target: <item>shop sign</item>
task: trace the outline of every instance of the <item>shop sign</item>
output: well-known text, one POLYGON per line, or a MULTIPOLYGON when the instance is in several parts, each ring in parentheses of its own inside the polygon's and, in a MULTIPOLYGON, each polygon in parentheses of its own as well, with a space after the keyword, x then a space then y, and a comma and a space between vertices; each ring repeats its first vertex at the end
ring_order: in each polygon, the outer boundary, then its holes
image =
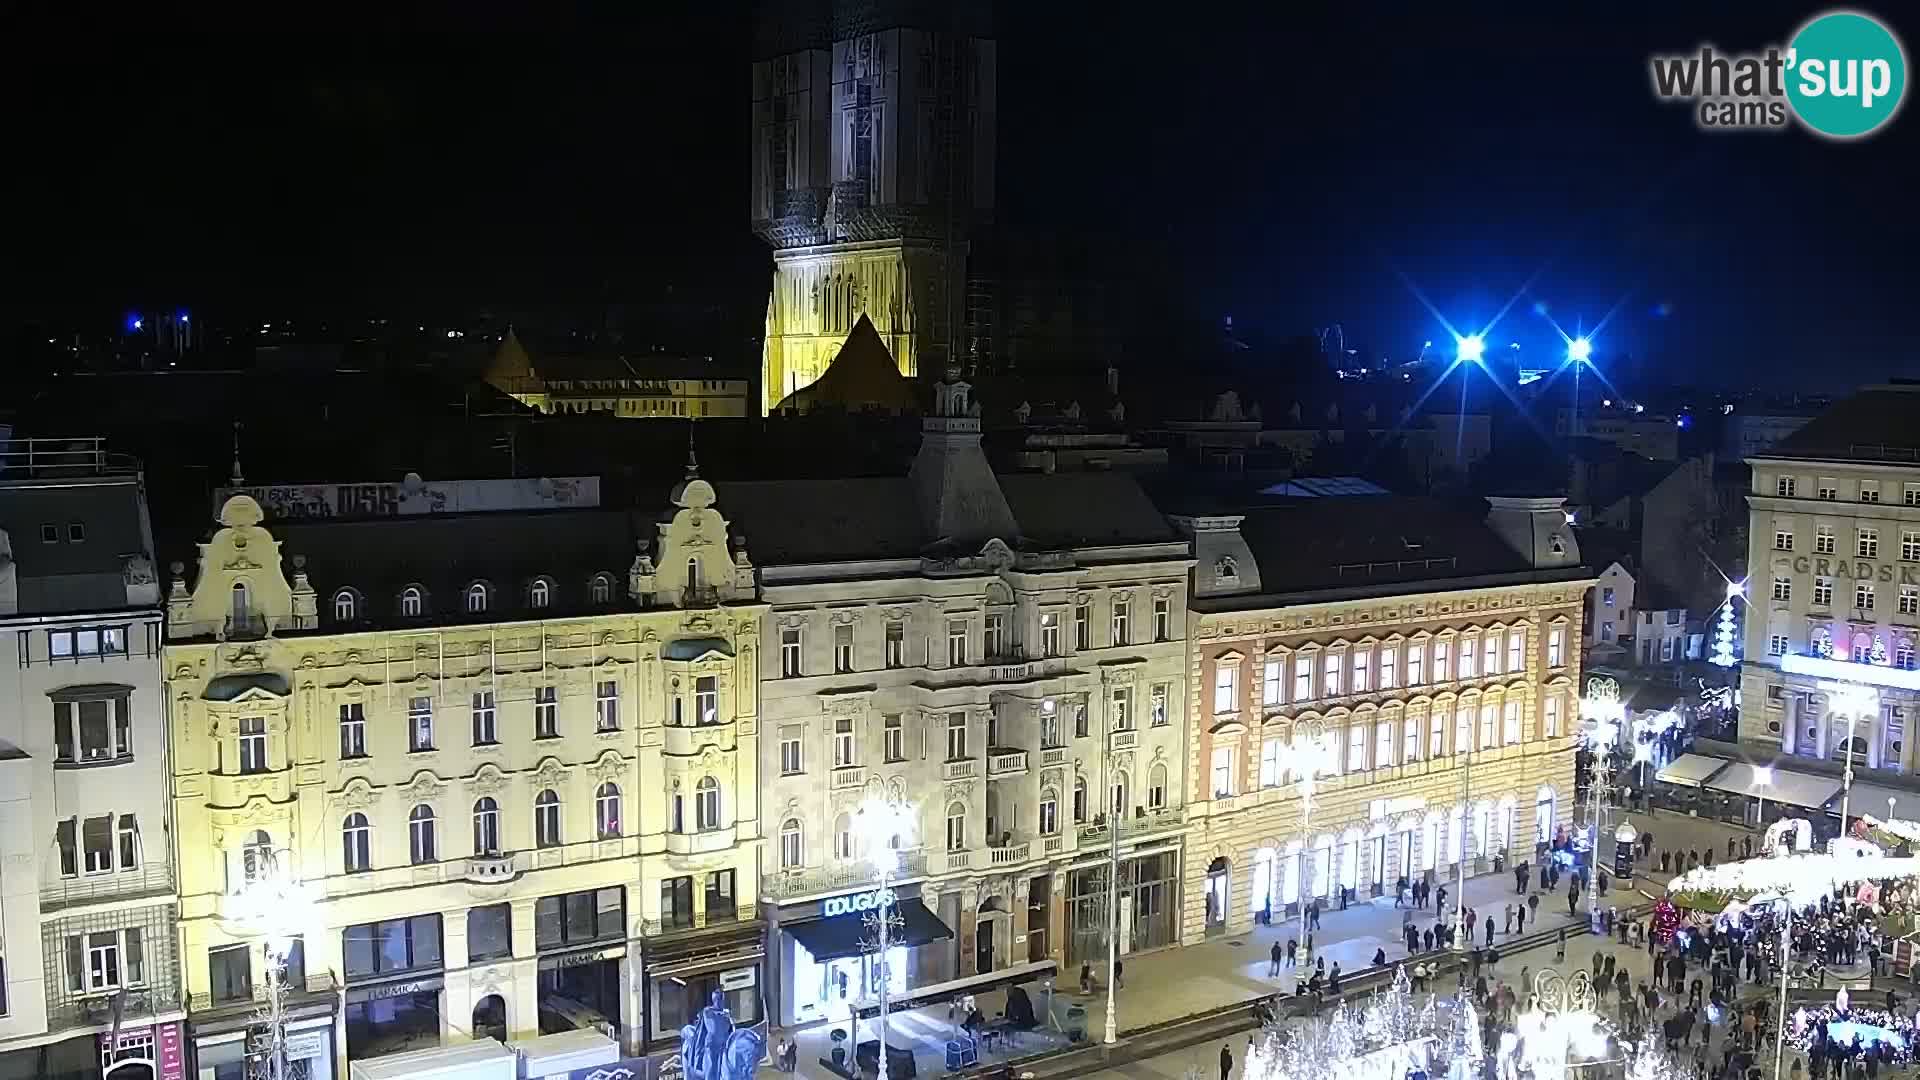
POLYGON ((605 1064, 573 1070, 565 1074, 565 1080, 645 1080, 649 1075, 650 1061, 645 1058, 628 1058, 605 1064))
POLYGON ((348 990, 348 1001, 362 1002, 395 998, 423 992, 440 990, 443 981, 438 978, 431 978, 378 985, 348 990))
POLYGON ((564 954, 554 957, 543 958, 542 966, 552 968, 568 968, 582 966, 606 960, 621 958, 624 954, 624 948, 616 947, 564 954))
POLYGON ((327 1031, 321 1029, 299 1032, 288 1032, 285 1041, 287 1058, 294 1060, 303 1060, 321 1057, 325 1054, 327 1047, 327 1031))
POLYGON ((720 989, 724 991, 732 991, 753 988, 757 981, 757 970, 753 965, 724 971, 720 975, 718 981, 720 989))
POLYGON ((159 1080, 185 1080, 185 1060, 181 1024, 176 1022, 159 1025, 157 1029, 157 1058, 159 1080))
POLYGON ((897 895, 891 887, 845 896, 828 898, 821 903, 821 914, 827 917, 870 911, 888 905, 897 904, 897 895))
POLYGON ((1896 575, 1901 584, 1920 584, 1920 570, 1910 566, 1902 566, 1858 560, 1818 558, 1803 555, 1794 558, 1791 565, 1794 572, 1801 575, 1834 576, 1860 581, 1894 582, 1896 575))

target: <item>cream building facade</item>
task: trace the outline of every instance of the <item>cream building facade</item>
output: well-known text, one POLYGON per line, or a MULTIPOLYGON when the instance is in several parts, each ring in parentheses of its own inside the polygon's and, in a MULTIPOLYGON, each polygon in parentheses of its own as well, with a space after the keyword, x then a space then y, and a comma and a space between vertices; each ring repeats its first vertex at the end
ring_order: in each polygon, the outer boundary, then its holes
POLYGON ((1915 671, 1920 635, 1920 445, 1913 419, 1920 414, 1920 387, 1901 384, 1866 388, 1749 460, 1752 472, 1747 591, 1738 613, 1744 621, 1739 736, 1743 743, 1789 755, 1839 762, 1849 756, 1855 766, 1904 774, 1916 771, 1915 749, 1906 735, 1920 705, 1920 671, 1915 671))
POLYGON ((251 497, 229 497, 189 579, 177 564, 168 605, 167 688, 172 704, 172 797, 181 854, 181 944, 203 1078, 239 1076, 266 974, 258 929, 242 918, 247 887, 275 867, 297 876, 312 898, 296 963, 290 963, 296 1057, 310 1076, 342 1075, 347 1060, 482 1037, 521 1038, 578 1027, 605 1031, 630 1052, 685 1021, 689 985, 758 982, 757 676, 761 612, 745 553, 732 553, 712 489, 691 470, 659 523, 607 510, 267 524, 251 497))
POLYGON ((1472 874, 1533 859, 1571 822, 1583 593, 1593 583, 1557 500, 1497 499, 1484 519, 1432 500, 1357 496, 1301 500, 1242 512, 1175 515, 1195 539, 1197 564, 1191 630, 1186 766, 1189 813, 1182 942, 1247 931, 1257 917, 1297 914, 1303 898, 1338 905, 1343 888, 1360 898, 1394 892, 1399 878, 1450 881, 1464 857, 1472 874), (1302 778, 1317 777, 1310 812, 1303 812, 1302 778))
POLYGON ((162 615, 143 480, 137 464, 109 453, 99 440, 15 440, 0 443, 0 628, 16 646, 16 663, 6 669, 0 718, 0 1073, 51 1077, 158 1076, 183 1064, 184 1017, 175 933, 177 902, 165 784, 168 756, 161 674, 162 615))
POLYGON ((762 634, 762 894, 776 1023, 794 1025, 841 1020, 878 993, 861 917, 877 884, 855 822, 860 805, 877 798, 911 806, 913 835, 900 837, 902 868, 890 883, 904 916, 891 993, 897 1002, 1032 978, 1104 953, 1109 826, 1117 817, 1131 909, 1121 940, 1128 950, 1175 944, 1182 809, 1187 546, 1125 474, 994 475, 980 447, 979 422, 967 386, 949 374, 924 425, 920 451, 907 478, 722 485, 719 493, 759 555, 763 597, 769 606, 762 634))

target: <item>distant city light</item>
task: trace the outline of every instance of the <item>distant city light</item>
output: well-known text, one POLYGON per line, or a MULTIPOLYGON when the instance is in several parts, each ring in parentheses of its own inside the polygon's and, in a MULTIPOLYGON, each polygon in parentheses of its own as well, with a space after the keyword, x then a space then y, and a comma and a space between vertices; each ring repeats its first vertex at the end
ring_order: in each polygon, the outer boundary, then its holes
POLYGON ((1745 591, 1745 582, 1729 582, 1726 587, 1726 595, 1730 598, 1743 596, 1745 591))
POLYGON ((1603 407, 1611 407, 1613 404, 1612 399, 1603 399, 1603 407))
POLYGON ((189 321, 188 313, 184 312, 180 312, 177 317, 178 321, 183 324, 187 324, 189 321))
POLYGON ((1645 409, 1643 404, 1636 404, 1633 410, 1637 413, 1644 413, 1645 409))
POLYGON ((1456 349, 1457 359, 1462 362, 1479 363, 1483 360, 1485 345, 1482 335, 1476 334, 1458 337, 1456 341, 1456 349))
POLYGON ((1579 337, 1572 340, 1568 346, 1568 356, 1570 360, 1577 362, 1585 362, 1590 358, 1592 351, 1591 341, 1584 337, 1579 337))

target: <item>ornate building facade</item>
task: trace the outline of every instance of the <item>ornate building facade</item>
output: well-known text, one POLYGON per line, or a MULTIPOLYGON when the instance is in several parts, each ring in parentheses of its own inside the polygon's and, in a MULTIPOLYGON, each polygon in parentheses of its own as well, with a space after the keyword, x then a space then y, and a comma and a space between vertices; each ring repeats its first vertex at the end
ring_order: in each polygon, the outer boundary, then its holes
POLYGON ((1175 943, 1183 809, 1183 709, 1188 547, 1125 474, 995 475, 986 462, 968 386, 952 375, 938 387, 911 473, 901 478, 721 485, 719 493, 759 555, 763 596, 769 607, 762 633, 762 907, 768 914, 769 997, 780 1025, 843 1019, 877 994, 877 967, 864 952, 864 919, 877 883, 857 814, 872 799, 909 805, 912 834, 894 837, 902 866, 889 883, 902 914, 891 992, 895 1002, 1034 978, 1105 952, 1106 866, 1116 821, 1130 914, 1121 941, 1128 950, 1175 943))
POLYGON ((684 1023, 708 986, 757 984, 761 933, 756 921, 759 606, 745 552, 732 553, 712 488, 690 470, 660 522, 608 511, 452 515, 406 520, 265 523, 260 505, 244 494, 227 499, 190 579, 177 563, 168 604, 167 689, 172 705, 172 796, 180 846, 183 958, 203 1076, 241 1068, 266 975, 258 926, 244 917, 248 888, 275 871, 297 877, 311 900, 289 971, 296 1057, 316 1077, 331 1063, 480 1037, 521 1038, 577 1028, 600 1030, 631 1050, 684 1023))
POLYGON ((923 6, 842 2, 776 5, 761 22, 759 55, 752 69, 752 218, 756 232, 772 246, 775 267, 769 300, 762 369, 762 413, 820 377, 863 314, 870 320, 904 375, 939 371, 962 354, 968 236, 993 208, 995 116, 995 53, 981 4, 923 6))
POLYGON ((1533 859, 1571 820, 1583 593, 1592 582, 1557 500, 1496 499, 1485 520, 1434 501, 1360 496, 1295 500, 1248 511, 1177 516, 1196 543, 1186 747, 1190 819, 1182 941, 1245 932, 1262 914, 1281 919, 1314 898, 1337 905, 1344 889, 1362 898, 1393 892, 1399 879, 1451 879, 1463 858, 1470 874, 1533 859), (1303 779, 1314 777, 1311 812, 1303 812, 1303 779))

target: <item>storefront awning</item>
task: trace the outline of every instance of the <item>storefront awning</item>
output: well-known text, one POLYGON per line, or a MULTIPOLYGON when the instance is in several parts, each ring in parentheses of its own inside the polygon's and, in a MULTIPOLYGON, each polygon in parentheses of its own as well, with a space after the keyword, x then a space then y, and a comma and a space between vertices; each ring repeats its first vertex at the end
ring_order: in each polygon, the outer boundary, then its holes
POLYGON ((1656 781, 1689 787, 1700 787, 1712 776, 1729 763, 1724 759, 1689 753, 1680 756, 1659 770, 1655 775, 1656 781))
MULTIPOLYGON (((872 948, 871 933, 863 913, 849 913, 782 926, 808 951, 816 963, 855 956, 872 948)), ((901 922, 890 931, 890 943, 906 947, 915 947, 954 936, 952 930, 917 897, 897 899, 893 907, 901 922)))
MULTIPOLYGON (((1920 819, 1920 793, 1856 780, 1850 788, 1848 811, 1853 817, 1872 815, 1883 820, 1889 816, 1901 819, 1920 819), (1894 814, 1888 815, 1888 800, 1894 798, 1894 814)), ((1831 805, 1832 812, 1837 815, 1842 807, 1837 795, 1831 805)))
POLYGON ((1820 808, 1840 790, 1840 782, 1832 778, 1796 772, 1781 768, 1772 768, 1769 782, 1758 784, 1754 765, 1743 762, 1734 762, 1703 785, 1709 789, 1753 797, 1763 797, 1768 800, 1808 808, 1820 808))

